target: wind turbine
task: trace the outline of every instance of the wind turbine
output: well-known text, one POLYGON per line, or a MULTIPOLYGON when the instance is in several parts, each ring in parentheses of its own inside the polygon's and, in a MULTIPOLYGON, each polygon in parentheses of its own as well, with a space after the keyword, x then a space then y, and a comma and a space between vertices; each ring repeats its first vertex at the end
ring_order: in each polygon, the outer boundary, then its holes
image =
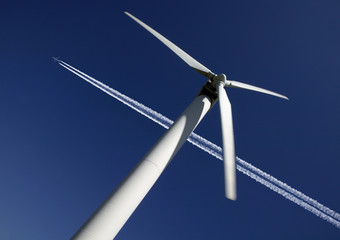
POLYGON ((236 186, 235 163, 235 151, 233 129, 232 111, 230 102, 226 93, 224 87, 230 87, 246 89, 264 93, 289 100, 286 96, 267 90, 247 84, 235 81, 227 80, 226 75, 224 74, 217 75, 197 61, 159 33, 129 13, 124 12, 162 42, 190 66, 204 76, 209 78, 208 82, 217 93, 220 111, 222 132, 224 165, 225 179, 225 191, 226 197, 232 200, 236 200, 236 186))
MULTIPOLYGON (((169 163, 201 120, 214 104, 219 99, 219 104, 221 119, 225 181, 225 195, 227 199, 236 200, 236 183, 235 152, 232 113, 231 105, 224 87, 229 87, 240 88, 260 92, 289 100, 286 96, 258 87, 236 81, 228 80, 225 74, 221 74, 217 75, 197 61, 163 36, 137 18, 127 12, 124 13, 130 17, 162 42, 190 66, 208 79, 200 91, 198 95, 188 107, 143 158, 132 171, 111 194, 84 224, 72 238, 73 239, 89 240, 98 239, 102 240, 113 239, 154 184, 165 168, 169 163)), ((62 61, 58 61, 59 64, 69 69, 71 67, 62 61)))

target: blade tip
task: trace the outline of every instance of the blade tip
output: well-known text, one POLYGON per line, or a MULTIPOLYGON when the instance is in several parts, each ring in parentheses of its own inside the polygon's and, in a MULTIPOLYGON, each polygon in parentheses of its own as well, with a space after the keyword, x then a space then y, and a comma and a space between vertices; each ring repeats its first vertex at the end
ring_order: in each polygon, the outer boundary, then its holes
POLYGON ((290 99, 286 96, 281 94, 277 94, 277 96, 286 100, 288 100, 290 99))
POLYGON ((237 197, 235 196, 230 196, 226 195, 226 198, 230 200, 235 201, 237 200, 237 197))
POLYGON ((236 188, 232 190, 231 189, 229 190, 226 189, 225 193, 225 197, 230 200, 235 201, 237 200, 237 197, 236 188))

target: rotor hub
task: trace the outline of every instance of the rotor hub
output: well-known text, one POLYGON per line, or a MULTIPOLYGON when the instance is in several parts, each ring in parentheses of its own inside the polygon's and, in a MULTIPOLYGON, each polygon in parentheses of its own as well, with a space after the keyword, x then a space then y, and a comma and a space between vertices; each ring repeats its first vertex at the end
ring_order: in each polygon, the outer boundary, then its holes
POLYGON ((200 91, 198 95, 202 95, 203 94, 209 97, 212 103, 212 107, 218 98, 217 88, 218 84, 222 83, 224 87, 225 85, 229 86, 230 84, 230 83, 227 79, 226 75, 224 74, 219 74, 221 75, 216 75, 208 80, 204 85, 200 91))
POLYGON ((217 83, 221 82, 224 85, 222 86, 228 85, 226 86, 230 85, 229 80, 228 82, 227 78, 225 74, 220 74, 216 76, 212 79, 212 86, 215 88, 217 88, 217 83))

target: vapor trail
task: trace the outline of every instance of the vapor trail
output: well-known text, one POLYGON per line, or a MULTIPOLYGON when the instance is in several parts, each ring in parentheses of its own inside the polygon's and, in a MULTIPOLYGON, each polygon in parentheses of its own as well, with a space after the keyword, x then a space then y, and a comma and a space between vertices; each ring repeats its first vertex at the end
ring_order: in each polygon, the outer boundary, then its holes
POLYGON ((237 169, 246 175, 265 186, 289 200, 302 207, 306 210, 314 214, 324 220, 332 224, 338 228, 340 228, 340 222, 336 220, 332 217, 322 212, 309 204, 305 202, 293 195, 271 183, 239 165, 237 165, 237 169))
POLYGON ((154 121, 165 128, 169 128, 173 123, 174 122, 161 114, 142 104, 121 93, 116 90, 113 89, 99 81, 91 77, 75 68, 64 62, 60 60, 59 59, 58 63, 65 68, 78 76, 82 78, 96 87, 100 89, 109 95, 115 98, 124 104, 128 106, 150 119, 154 121))
MULTIPOLYGON (((334 218, 340 221, 340 214, 332 210, 313 199, 304 194, 279 180, 254 166, 238 157, 236 157, 236 160, 239 165, 241 165, 254 172, 258 175, 270 181, 276 185, 302 199, 302 200, 315 207, 334 218)), ((223 162, 222 148, 207 140, 194 133, 193 134, 193 138, 196 138, 199 143, 206 146, 200 148, 205 151, 219 159, 223 162)))
MULTIPOLYGON (((272 176, 236 156, 237 165, 237 169, 244 174, 298 205, 309 211, 319 217, 340 228, 340 214, 323 205, 299 191, 293 188, 272 176)), ((162 126, 166 128, 170 127, 173 121, 159 113, 144 105, 117 91, 66 63, 58 59, 58 63, 65 68, 118 100, 128 106, 150 119, 162 126)), ((213 156, 223 161, 222 151, 221 147, 194 133, 189 136, 188 141, 213 156)))

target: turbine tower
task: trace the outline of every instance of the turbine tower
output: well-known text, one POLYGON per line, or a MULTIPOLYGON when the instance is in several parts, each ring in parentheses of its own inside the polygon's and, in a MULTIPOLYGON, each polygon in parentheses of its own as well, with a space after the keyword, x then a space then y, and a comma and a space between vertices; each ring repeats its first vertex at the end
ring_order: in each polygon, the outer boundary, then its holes
POLYGON ((218 99, 221 117, 225 182, 225 194, 228 199, 236 200, 235 152, 232 115, 231 105, 224 87, 232 87, 246 89, 268 94, 289 100, 288 98, 280 94, 244 83, 228 80, 225 74, 217 75, 201 64, 163 36, 147 25, 129 13, 124 12, 131 18, 143 27, 162 42, 191 67, 208 79, 194 100, 149 151, 129 174, 75 234, 71 239, 84 240, 110 240, 114 238, 157 180, 163 171, 205 115, 211 108, 218 99))

